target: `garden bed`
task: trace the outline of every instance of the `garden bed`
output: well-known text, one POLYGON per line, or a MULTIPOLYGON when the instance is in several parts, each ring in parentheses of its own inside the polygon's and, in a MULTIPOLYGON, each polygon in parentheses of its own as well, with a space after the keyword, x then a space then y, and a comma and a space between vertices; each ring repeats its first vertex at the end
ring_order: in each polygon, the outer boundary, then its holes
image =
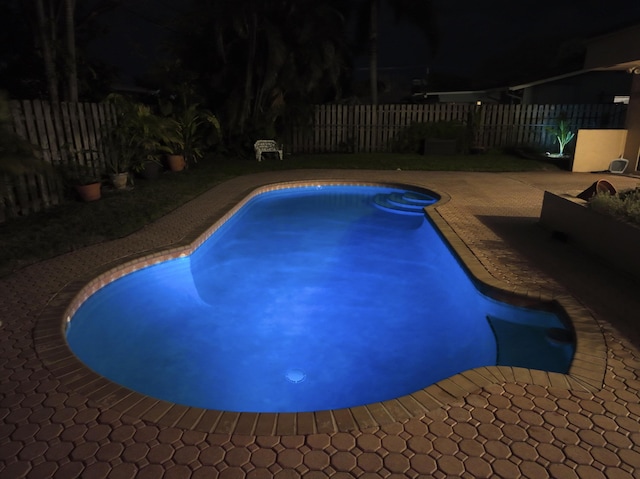
POLYGON ((560 195, 545 191, 543 201, 540 222, 543 226, 571 242, 601 258, 613 266, 640 279, 640 229, 634 225, 596 211, 588 207, 586 201, 569 195, 560 195))

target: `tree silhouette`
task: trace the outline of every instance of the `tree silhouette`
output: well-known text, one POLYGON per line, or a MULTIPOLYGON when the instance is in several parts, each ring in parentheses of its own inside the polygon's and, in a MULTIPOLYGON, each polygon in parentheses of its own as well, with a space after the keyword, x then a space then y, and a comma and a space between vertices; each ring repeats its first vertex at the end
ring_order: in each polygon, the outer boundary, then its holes
POLYGON ((311 105, 325 94, 338 95, 340 81, 346 65, 345 19, 336 1, 290 0, 249 0, 242 2, 231 2, 224 0, 195 0, 193 11, 181 29, 184 33, 182 39, 176 43, 174 53, 181 68, 198 73, 193 75, 207 94, 229 136, 272 137, 276 134, 276 128, 302 104, 311 105))
MULTIPOLYGON (((45 97, 54 102, 58 102, 63 98, 68 101, 78 101, 79 93, 79 55, 83 52, 78 47, 77 37, 85 40, 95 34, 94 20, 103 12, 116 8, 123 0, 95 0, 91 2, 80 0, 4 0, 0 9, 0 32, 10 31, 16 37, 0 37, 5 61, 0 63, 0 80, 14 73, 10 69, 17 68, 23 75, 18 82, 14 79, 3 83, 22 96, 34 96, 45 97), (33 58, 40 62, 37 68, 33 58)), ((87 68, 82 73, 87 74, 87 68)))
MULTIPOLYGON (((378 29, 380 21, 380 12, 381 0, 355 0, 356 14, 358 18, 357 36, 360 42, 366 37, 366 42, 368 46, 369 64, 369 76, 371 103, 375 105, 378 103, 378 52, 379 48, 378 29)), ((397 21, 402 19, 408 21, 419 28, 425 35, 430 44, 433 52, 437 49, 438 41, 436 18, 432 0, 384 0, 391 6, 397 21)))

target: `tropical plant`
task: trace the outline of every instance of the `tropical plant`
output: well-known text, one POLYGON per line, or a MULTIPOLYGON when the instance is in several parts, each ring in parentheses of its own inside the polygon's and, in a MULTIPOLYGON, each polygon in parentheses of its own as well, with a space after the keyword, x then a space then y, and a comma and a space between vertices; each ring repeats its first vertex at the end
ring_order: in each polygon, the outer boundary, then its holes
MULTIPOLYGON (((94 79, 92 86, 95 88, 95 72, 90 68, 84 68, 90 63, 83 55, 82 46, 89 44, 88 39, 100 32, 105 32, 103 28, 96 28, 95 21, 101 14, 116 9, 121 2, 110 0, 95 0, 90 2, 75 0, 32 0, 27 2, 16 0, 3 0, 3 3, 10 3, 11 10, 24 16, 33 30, 28 38, 12 39, 14 44, 31 43, 36 50, 36 55, 31 54, 42 61, 40 69, 44 74, 44 80, 41 74, 25 83, 43 83, 40 88, 45 89, 49 100, 56 103, 61 99, 74 102, 79 100, 81 87, 88 84, 87 76, 94 79)), ((15 22, 15 17, 8 17, 15 22)))
POLYGON ((622 220, 636 225, 640 228, 640 188, 621 191, 617 194, 613 195, 607 192, 598 193, 589 200, 588 205, 593 210, 622 220))
POLYGON ((101 142, 102 148, 106 163, 112 173, 122 173, 133 169, 137 171, 142 170, 146 161, 159 162, 159 155, 167 149, 163 142, 166 138, 169 130, 167 120, 153 113, 150 106, 135 102, 125 96, 118 94, 110 94, 106 100, 115 107, 115 121, 105 125, 101 142))
POLYGON ((197 71, 201 90, 208 93, 205 105, 214 105, 225 130, 225 138, 248 138, 274 137, 274 131, 284 129, 284 119, 292 119, 287 110, 306 111, 299 104, 311 104, 336 98, 340 89, 340 82, 347 70, 345 57, 346 41, 344 34, 345 19, 340 10, 334 7, 337 1, 287 0, 272 2, 261 0, 248 0, 244 2, 229 2, 225 0, 195 0, 193 17, 188 20, 188 31, 176 54, 182 59, 182 69, 197 71))
POLYGON ((565 118, 561 116, 556 120, 556 124, 552 126, 547 126, 545 129, 547 132, 556 137, 559 145, 559 152, 556 154, 549 154, 549 156, 564 156, 564 150, 567 144, 572 141, 575 135, 571 130, 569 123, 565 118))
POLYGON ((42 170, 46 165, 40 158, 40 153, 38 148, 12 130, 11 118, 8 100, 6 94, 0 90, 0 174, 19 175, 17 174, 31 173, 42 170))
POLYGON ((49 169, 50 165, 41 159, 39 149, 24 138, 13 131, 8 100, 6 94, 0 90, 0 208, 4 206, 4 201, 8 196, 7 177, 13 177, 24 174, 35 173, 41 173, 49 169))
POLYGON ((175 118, 178 128, 177 132, 181 139, 181 151, 187 163, 196 162, 204 156, 205 149, 215 145, 221 134, 220 124, 216 116, 208 110, 200 108, 200 105, 194 103, 186 108, 175 118))
POLYGON ((183 155, 187 164, 196 162, 204 156, 206 150, 214 147, 221 137, 221 128, 218 118, 210 111, 201 107, 199 103, 192 102, 194 97, 192 88, 187 85, 181 85, 173 101, 169 100, 160 101, 160 110, 165 118, 161 139, 162 148, 166 153, 183 155))
POLYGON ((82 164, 78 158, 72 158, 74 160, 65 165, 60 165, 60 172, 65 182, 66 183, 71 186, 82 186, 101 182, 100 168, 92 161, 82 164))

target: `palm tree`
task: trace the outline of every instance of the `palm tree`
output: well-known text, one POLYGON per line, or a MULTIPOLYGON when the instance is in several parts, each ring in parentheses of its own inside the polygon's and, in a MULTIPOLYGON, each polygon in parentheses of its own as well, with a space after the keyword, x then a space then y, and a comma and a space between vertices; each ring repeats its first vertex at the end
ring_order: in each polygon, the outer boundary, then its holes
POLYGON ((81 17, 78 22, 76 16, 78 8, 78 0, 33 0, 33 2, 24 2, 21 6, 26 14, 34 18, 34 32, 38 39, 38 48, 42 57, 49 98, 54 104, 60 100, 61 83, 65 85, 64 98, 68 101, 78 101, 78 66, 76 37, 78 29, 87 31, 90 22, 97 16, 118 6, 121 0, 98 0, 91 2, 81 2, 83 8, 81 17))
POLYGON ((338 92, 337 86, 345 68, 344 53, 346 48, 344 18, 339 9, 333 7, 337 0, 321 2, 310 0, 250 0, 239 2, 196 0, 197 18, 192 18, 186 40, 177 53, 186 67, 199 72, 198 77, 206 79, 206 89, 213 93, 212 102, 217 105, 224 126, 233 135, 273 134, 276 124, 299 102, 312 103, 321 90, 334 88, 338 92), (204 50, 206 54, 205 58, 199 53, 204 50))
POLYGON ((279 33, 270 35, 268 58, 257 72, 259 80, 253 106, 254 120, 258 120, 256 113, 260 111, 267 113, 264 119, 268 129, 284 115, 305 105, 339 97, 341 79, 346 70, 345 18, 340 11, 328 2, 323 3, 310 0, 303 1, 291 1, 276 24, 279 33))
POLYGON ((75 20, 76 0, 64 0, 65 34, 65 43, 67 58, 66 72, 67 88, 68 86, 67 100, 73 102, 78 102, 78 84, 77 65, 75 20))
MULTIPOLYGON (((360 5, 358 15, 360 20, 361 30, 358 36, 363 37, 362 25, 366 24, 367 39, 369 59, 369 79, 372 104, 376 105, 378 101, 378 32, 380 5, 380 0, 364 0, 360 5)), ((433 6, 433 0, 386 0, 393 10, 397 20, 402 18, 419 27, 427 37, 433 49, 437 48, 437 36, 435 18, 433 6)))
POLYGON ((55 65, 54 50, 54 46, 56 36, 54 24, 50 21, 50 14, 49 10, 45 8, 44 0, 35 0, 35 9, 39 41, 48 88, 49 98, 53 103, 59 103, 58 77, 58 73, 55 65))

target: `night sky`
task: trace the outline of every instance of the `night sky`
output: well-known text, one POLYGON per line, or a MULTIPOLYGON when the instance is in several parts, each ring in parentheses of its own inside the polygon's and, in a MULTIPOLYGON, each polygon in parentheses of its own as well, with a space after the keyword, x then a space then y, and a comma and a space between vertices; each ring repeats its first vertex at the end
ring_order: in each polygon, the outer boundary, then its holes
MULTIPOLYGON (((633 23, 640 23, 640 0, 517 0, 491 0, 485 3, 474 0, 435 0, 435 10, 439 27, 439 48, 435 56, 431 54, 429 46, 417 28, 406 23, 396 24, 393 16, 383 1, 379 39, 379 67, 383 70, 406 71, 408 75, 418 75, 428 68, 464 77, 473 76, 484 63, 524 39, 543 39, 551 35, 568 39, 593 37, 633 23)), ((181 4, 168 0, 130 0, 126 10, 110 14, 107 19, 112 34, 93 45, 94 51, 100 51, 103 58, 121 69, 123 83, 131 83, 133 78, 142 74, 147 66, 162 52, 162 40, 172 33, 166 26, 171 17, 176 15, 181 4)), ((361 58, 355 66, 366 69, 367 58, 361 58)))
POLYGON ((592 37, 632 23, 640 23, 640 0, 578 0, 492 0, 484 2, 464 0, 435 0, 435 10, 439 27, 439 49, 434 58, 429 59, 429 48, 417 29, 409 25, 397 25, 391 20, 380 30, 381 51, 380 66, 409 65, 423 62, 431 65, 431 69, 439 69, 469 76, 489 58, 526 38, 541 38, 558 35, 567 39, 592 37))

